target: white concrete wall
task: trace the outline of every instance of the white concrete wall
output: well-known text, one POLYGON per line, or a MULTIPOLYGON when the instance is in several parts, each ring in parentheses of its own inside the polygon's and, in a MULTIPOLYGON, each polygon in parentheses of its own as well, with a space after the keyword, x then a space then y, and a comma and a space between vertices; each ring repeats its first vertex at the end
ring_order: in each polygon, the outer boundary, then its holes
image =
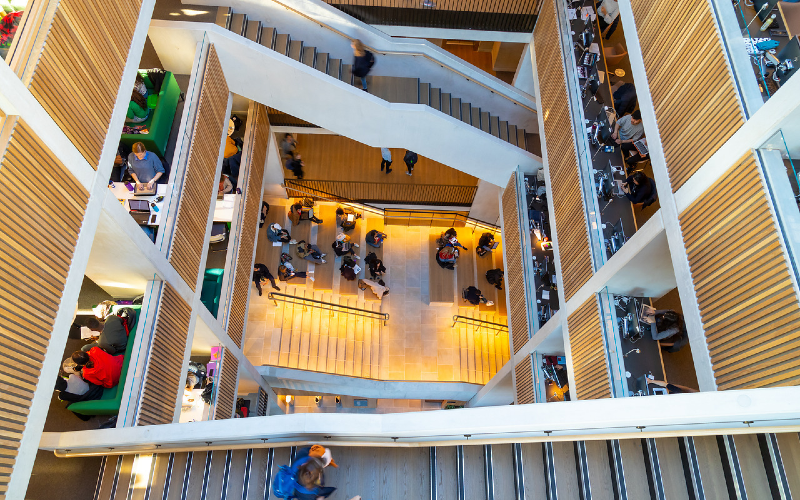
POLYGON ((195 23, 155 21, 151 24, 149 35, 165 68, 183 74, 190 70, 197 42, 206 38, 216 46, 230 91, 276 108, 373 147, 394 147, 411 149, 424 156, 498 185, 504 185, 511 172, 519 165, 529 169, 539 164, 539 158, 473 127, 424 105, 389 103, 248 40, 214 25, 199 25, 195 23))

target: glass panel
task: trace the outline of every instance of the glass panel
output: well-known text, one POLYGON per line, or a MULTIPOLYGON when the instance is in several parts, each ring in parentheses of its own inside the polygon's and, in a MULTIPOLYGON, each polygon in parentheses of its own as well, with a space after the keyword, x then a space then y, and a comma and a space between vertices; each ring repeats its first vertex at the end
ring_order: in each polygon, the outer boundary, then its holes
POLYGON ((555 260, 550 237, 550 222, 547 203, 545 197, 545 181, 544 170, 540 168, 535 175, 524 175, 525 197, 525 205, 527 209, 527 223, 530 229, 530 239, 531 245, 529 257, 532 261, 533 275, 535 287, 537 314, 538 318, 538 328, 542 328, 559 309, 555 260))

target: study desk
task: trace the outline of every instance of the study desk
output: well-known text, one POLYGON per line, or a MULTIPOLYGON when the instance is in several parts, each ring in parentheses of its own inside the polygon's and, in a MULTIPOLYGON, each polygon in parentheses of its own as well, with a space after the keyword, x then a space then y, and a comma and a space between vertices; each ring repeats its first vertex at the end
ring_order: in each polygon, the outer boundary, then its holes
POLYGON ((133 192, 127 189, 125 183, 115 181, 114 186, 109 185, 109 188, 117 199, 121 202, 124 208, 130 212, 130 206, 127 200, 134 199, 145 200, 149 202, 154 201, 159 195, 164 197, 161 201, 155 204, 157 211, 151 207, 151 216, 147 225, 150 226, 160 226, 164 207, 168 205, 167 193, 171 192, 171 184, 157 184, 157 191, 155 195, 147 196, 134 196, 133 192))
POLYGON ((222 200, 218 198, 215 202, 214 217, 214 222, 232 222, 234 210, 236 203, 236 194, 230 193, 232 194, 224 194, 222 200))

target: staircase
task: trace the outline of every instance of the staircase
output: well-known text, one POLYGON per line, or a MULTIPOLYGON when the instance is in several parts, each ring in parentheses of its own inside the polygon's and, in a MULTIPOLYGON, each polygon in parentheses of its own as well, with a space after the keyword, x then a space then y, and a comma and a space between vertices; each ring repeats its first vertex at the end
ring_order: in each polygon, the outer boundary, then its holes
MULTIPOLYGON (((454 327, 459 339, 460 365, 460 381, 481 384, 486 384, 505 364, 510 358, 508 329, 498 329, 475 322, 457 322, 454 327)), ((472 307, 460 307, 458 315, 491 323, 506 324, 505 319, 500 319, 490 312, 484 312, 472 307)))
MULTIPOLYGON (((484 110, 438 88, 433 88, 431 84, 422 82, 417 78, 409 78, 389 76, 368 76, 369 93, 392 103, 424 104, 522 149, 527 150, 526 131, 491 114, 490 110, 484 110)), ((259 44, 344 82, 351 85, 356 85, 356 78, 352 74, 352 65, 344 63, 342 59, 331 58, 329 54, 321 51, 316 47, 305 45, 303 41, 294 39, 288 33, 279 33, 276 28, 264 26, 261 21, 249 20, 246 13, 235 13, 231 7, 218 7, 216 24, 259 44)))
MULTIPOLYGON (((640 439, 423 447, 362 447, 332 446, 332 453, 339 467, 325 468, 325 484, 339 488, 329 498, 333 500, 345 500, 360 494, 364 500, 452 499, 484 500, 541 499, 556 500, 667 499, 788 498, 800 496, 800 440, 797 433, 640 439)), ((182 452, 104 457, 101 467, 95 498, 99 500, 124 499, 156 499, 248 500, 276 499, 270 489, 279 466, 291 463, 295 447, 182 452)))

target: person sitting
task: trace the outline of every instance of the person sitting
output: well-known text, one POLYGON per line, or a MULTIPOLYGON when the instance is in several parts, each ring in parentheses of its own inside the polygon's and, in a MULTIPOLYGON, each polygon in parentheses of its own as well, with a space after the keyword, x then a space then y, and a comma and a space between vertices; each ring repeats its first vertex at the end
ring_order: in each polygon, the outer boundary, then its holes
POLYGON ((632 151, 637 152, 634 142, 642 138, 644 134, 644 129, 640 111, 636 110, 632 114, 623 116, 615 122, 612 138, 620 147, 623 152, 623 156, 632 151))
POLYGON ((634 112, 637 105, 637 94, 634 84, 620 81, 620 85, 613 89, 613 101, 615 105, 617 115, 622 116, 634 112))
POLYGON ((494 237, 492 233, 484 232, 479 240, 478 247, 476 250, 477 254, 482 257, 489 253, 493 250, 494 242, 494 237))
POLYGON ((660 341, 661 348, 666 348, 665 350, 670 353, 677 352, 686 345, 689 341, 685 323, 682 315, 673 310, 656 310, 654 314, 656 329, 656 333, 652 333, 652 337, 654 341, 660 341))
POLYGON ((385 286, 382 280, 379 281, 367 279, 360 279, 358 282, 359 289, 364 290, 370 288, 372 292, 376 297, 381 298, 389 294, 389 288, 385 286))
POLYGON ((446 245, 449 245, 455 247, 460 247, 465 250, 469 250, 461 244, 457 239, 457 234, 455 228, 451 228, 443 233, 442 237, 444 240, 446 245))
MULTIPOLYGON (((332 247, 337 256, 343 256, 349 254, 355 256, 355 249, 360 246, 356 243, 352 243, 350 237, 343 233, 337 235, 335 242, 333 242, 332 247)), ((355 258, 357 259, 360 257, 356 256, 355 258)))
POLYGON ((367 244, 375 248, 380 248, 383 242, 388 236, 387 234, 374 229, 369 231, 366 235, 366 244, 367 244))
POLYGON ((365 257, 364 262, 368 264, 368 268, 369 268, 372 279, 377 280, 386 273, 387 269, 383 264, 382 260, 378 258, 376 254, 371 252, 365 257))
POLYGON ((138 184, 145 184, 148 189, 153 189, 155 185, 162 177, 166 171, 161 161, 156 154, 152 152, 148 152, 142 142, 135 142, 132 147, 132 151, 128 157, 129 170, 134 181, 138 184))
POLYGON ((492 269, 487 271, 485 275, 488 283, 494 285, 497 290, 502 290, 502 285, 504 277, 504 270, 497 268, 499 269, 492 269))
POLYGON ((273 242, 280 242, 292 244, 296 244, 298 242, 296 240, 292 239, 290 233, 286 230, 281 227, 278 223, 273 223, 268 227, 267 234, 268 239, 273 242))
POLYGON ((76 370, 77 364, 70 358, 63 360, 61 373, 57 378, 54 390, 59 391, 58 399, 69 403, 101 399, 103 392, 103 388, 99 385, 89 383, 84 380, 76 370))
POLYGON ((348 232, 352 230, 356 227, 356 223, 357 219, 361 217, 360 215, 355 213, 352 209, 344 209, 340 207, 336 209, 336 224, 337 228, 341 228, 344 232, 348 232))
POLYGON ((606 40, 608 40, 616 29, 619 23, 619 8, 616 0, 603 0, 597 9, 599 14, 598 19, 601 32, 606 40))
POLYGON ((323 221, 315 216, 314 213, 313 207, 305 207, 302 202, 297 202, 291 206, 288 214, 289 218, 292 222, 293 226, 297 226, 302 220, 309 220, 320 225, 323 221))
POLYGON ((448 245, 441 248, 437 249, 435 257, 436 261, 439 265, 441 267, 445 269, 454 270, 455 268, 455 264, 458 254, 458 250, 452 246, 448 245))
MULTIPOLYGON (((102 330, 94 342, 87 344, 82 347, 82 351, 88 351, 94 347, 98 347, 110 354, 116 354, 125 351, 128 340, 128 333, 125 328, 122 318, 113 313, 113 307, 117 305, 115 301, 103 301, 93 309, 95 317, 103 322, 102 330)), ((90 329, 95 329, 90 325, 90 329)))
POLYGON ((98 347, 92 347, 88 352, 80 351, 75 351, 71 357, 80 372, 80 374, 85 381, 107 388, 115 387, 119 381, 124 360, 124 356, 113 356, 98 347))
POLYGON ((278 269, 279 279, 282 281, 288 281, 295 277, 302 279, 309 278, 312 282, 316 280, 313 276, 313 271, 304 272, 302 271, 296 271, 290 262, 286 261, 281 264, 278 269))
POLYGON ((129 124, 135 124, 144 122, 148 118, 150 111, 147 100, 148 94, 147 88, 141 75, 137 72, 134 86, 128 106, 125 122, 129 124))
POLYGON ((233 184, 228 176, 224 174, 220 174, 220 178, 218 186, 218 198, 226 194, 231 194, 234 190, 233 184))
POLYGON ((352 281, 356 279, 357 274, 361 271, 361 268, 357 265, 356 260, 353 256, 344 256, 340 268, 341 276, 348 281, 352 281))
POLYGON ((266 219, 270 209, 270 205, 265 201, 262 201, 260 214, 259 225, 259 229, 262 228, 266 221, 266 219))
POLYGON ((476 306, 480 304, 484 304, 488 306, 494 305, 494 301, 490 301, 484 296, 480 290, 473 286, 470 286, 462 291, 462 296, 464 301, 468 302, 474 306, 476 306))
POLYGON ((318 246, 308 243, 303 240, 300 240, 297 245, 296 252, 301 258, 319 264, 324 264, 327 262, 322 258, 328 254, 322 253, 318 246))
POLYGON ((238 186, 238 181, 242 152, 239 147, 238 140, 232 138, 231 135, 236 129, 234 119, 229 119, 226 141, 223 156, 222 169, 222 173, 227 176, 232 184, 234 189, 238 186))
POLYGON ((622 188, 625 195, 632 204, 642 204, 643 209, 655 202, 657 198, 655 182, 639 170, 627 178, 622 188))
POLYGON ((324 465, 322 461, 318 458, 307 456, 295 461, 291 468, 296 482, 294 491, 291 497, 298 500, 316 500, 320 498, 325 498, 331 495, 337 488, 322 486, 324 481, 323 474, 324 465))
POLYGON ((255 263, 253 272, 252 279, 257 289, 259 296, 263 295, 262 294, 262 282, 266 280, 270 280, 273 289, 280 291, 280 288, 276 285, 275 280, 273 276, 265 265, 260 263, 255 263))

